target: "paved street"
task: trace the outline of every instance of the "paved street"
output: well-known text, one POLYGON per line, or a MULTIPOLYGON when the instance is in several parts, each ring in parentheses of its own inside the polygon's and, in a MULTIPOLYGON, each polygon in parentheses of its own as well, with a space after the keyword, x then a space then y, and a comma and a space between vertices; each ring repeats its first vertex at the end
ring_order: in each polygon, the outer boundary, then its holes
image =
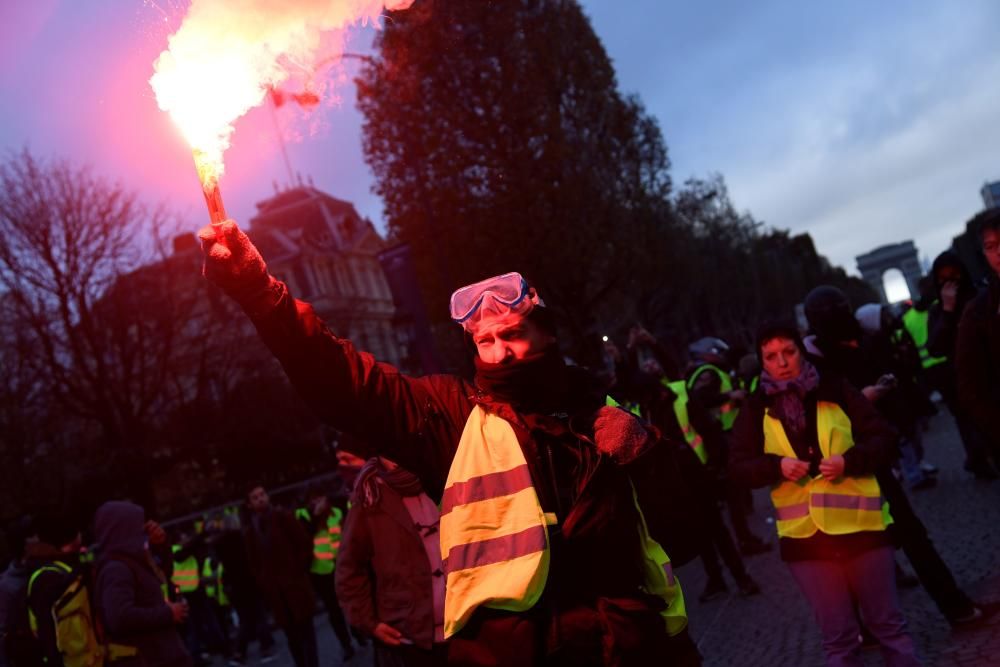
MULTIPOLYGON (((704 575, 699 561, 692 562, 679 570, 688 603, 692 633, 705 658, 705 667, 776 665, 810 666, 823 664, 819 637, 810 609, 776 552, 748 558, 747 565, 763 590, 762 595, 745 599, 734 596, 702 605, 696 600, 704 585, 704 575)), ((944 412, 933 419, 925 437, 926 459, 941 468, 937 487, 911 494, 911 501, 960 585, 977 601, 1000 603, 1000 482, 978 482, 962 470, 963 452, 951 417, 944 412)), ((903 609, 925 664, 946 667, 1000 665, 1000 614, 995 615, 985 626, 973 631, 953 632, 920 586, 900 591, 903 609)), ((765 491, 755 493, 754 531, 776 540, 773 524, 765 524, 771 507, 765 491)), ((877 650, 866 654, 866 665, 883 664, 877 650)), ((909 569, 905 556, 899 551, 896 559, 909 569)))
MULTIPOLYGON (((705 658, 706 667, 804 666, 823 665, 820 639, 809 608, 778 555, 774 552, 748 559, 749 569, 764 590, 761 595, 745 599, 734 596, 702 605, 696 600, 705 582, 700 562, 695 561, 679 569, 691 620, 691 631, 705 658)), ((913 503, 959 583, 974 599, 1000 604, 1000 482, 989 483, 977 482, 961 469, 963 453, 951 417, 944 413, 933 419, 925 440, 926 458, 941 468, 937 487, 912 494, 913 503)), ((921 587, 900 591, 903 608, 926 665, 945 667, 975 667, 1000 665, 1000 612, 978 629, 953 633, 921 587)), ((324 615, 316 618, 323 665, 339 665, 340 652, 324 615)), ((766 523, 771 508, 765 491, 759 491, 754 498, 757 509, 752 525, 756 532, 776 541, 773 525, 766 523)), ((348 663, 352 666, 371 665, 370 647, 348 663)), ((866 665, 883 664, 877 650, 866 653, 866 665)), ((285 653, 283 659, 271 664, 291 667, 291 661, 285 653)), ((897 559, 909 570, 905 556, 900 552, 897 559)))

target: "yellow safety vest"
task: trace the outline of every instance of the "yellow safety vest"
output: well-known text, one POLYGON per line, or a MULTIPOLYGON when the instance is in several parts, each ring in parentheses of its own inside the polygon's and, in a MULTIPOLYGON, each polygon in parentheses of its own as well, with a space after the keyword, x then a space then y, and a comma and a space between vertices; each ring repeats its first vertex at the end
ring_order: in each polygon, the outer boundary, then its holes
MULTIPOLYGON (((194 554, 182 561, 174 561, 171 581, 180 593, 189 593, 197 590, 199 586, 199 570, 197 560, 194 554)), ((174 545, 172 549, 175 554, 182 548, 178 545, 174 545)))
MULTIPOLYGON (((858 477, 843 477, 829 482, 821 476, 813 478, 806 475, 797 482, 784 480, 772 486, 771 497, 776 513, 776 524, 779 537, 807 538, 819 531, 833 535, 847 534, 864 531, 882 531, 891 521, 887 504, 883 501, 878 483, 873 475, 858 477)), ((819 445, 824 458, 841 455, 854 445, 850 420, 838 404, 819 400, 817 404, 817 426, 819 445)), ((765 453, 797 458, 780 421, 765 413, 763 424, 765 453)))
POLYGON ((920 357, 922 368, 926 369, 947 361, 946 357, 932 357, 927 348, 927 344, 929 336, 929 328, 928 324, 929 310, 919 310, 911 307, 903 316, 903 324, 913 340, 917 348, 920 357))
MULTIPOLYGON (((468 418, 447 478, 441 505, 440 537, 443 566, 447 578, 444 617, 444 637, 451 637, 461 629, 479 606, 516 612, 528 610, 538 601, 545 587, 550 559, 548 526, 557 523, 557 516, 544 512, 532 482, 525 457, 512 427, 507 421, 476 406, 468 418)), ((686 624, 683 596, 670 568, 669 559, 658 544, 649 536, 640 510, 639 535, 643 551, 647 590, 664 598, 668 602, 664 614, 668 632, 676 635, 686 624)))
POLYGON ((639 405, 630 402, 624 403, 620 403, 608 394, 605 399, 605 405, 609 407, 615 407, 620 408, 629 412, 637 417, 642 418, 641 409, 639 405))
POLYGON ((326 525, 318 529, 313 539, 313 558, 310 569, 312 573, 320 575, 328 575, 334 572, 336 559, 341 541, 343 511, 336 507, 332 507, 326 521, 326 525))
POLYGON ((222 562, 217 563, 211 557, 207 557, 204 562, 201 573, 205 591, 207 597, 216 601, 219 606, 228 606, 229 602, 223 586, 223 579, 224 571, 222 562))
POLYGON ((693 427, 690 422, 687 406, 688 400, 687 387, 685 381, 681 380, 672 382, 664 378, 660 381, 676 395, 673 404, 673 409, 679 426, 687 443, 703 464, 707 463, 708 455, 702 438, 693 427))
MULTIPOLYGON (((720 392, 727 393, 733 390, 732 379, 728 373, 714 365, 710 364, 704 364, 696 369, 692 374, 686 385, 688 390, 692 389, 698 376, 705 371, 710 370, 716 373, 720 380, 720 392)), ((739 409, 734 400, 728 400, 719 407, 719 418, 724 431, 728 431, 732 429, 738 415, 739 409)))

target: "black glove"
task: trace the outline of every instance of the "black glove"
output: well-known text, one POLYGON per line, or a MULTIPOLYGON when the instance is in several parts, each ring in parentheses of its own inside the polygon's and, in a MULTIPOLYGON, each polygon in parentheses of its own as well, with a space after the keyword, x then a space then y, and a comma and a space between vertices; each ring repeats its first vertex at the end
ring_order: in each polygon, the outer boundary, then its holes
POLYGON ((246 309, 255 308, 270 299, 273 304, 272 279, 269 275, 263 257, 245 234, 241 231, 232 219, 217 225, 209 225, 201 229, 198 234, 201 241, 204 254, 203 275, 246 309))

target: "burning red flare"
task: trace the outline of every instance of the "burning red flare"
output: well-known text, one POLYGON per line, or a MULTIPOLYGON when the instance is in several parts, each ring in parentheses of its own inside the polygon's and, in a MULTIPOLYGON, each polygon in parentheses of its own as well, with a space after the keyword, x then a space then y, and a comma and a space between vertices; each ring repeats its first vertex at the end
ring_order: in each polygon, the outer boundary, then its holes
MULTIPOLYGON (((149 79, 161 109, 168 111, 192 148, 198 173, 213 224, 227 219, 218 186, 224 169, 223 155, 229 144, 234 122, 252 108, 260 104, 268 93, 286 80, 304 72, 314 73, 317 64, 341 53, 345 29, 359 22, 376 24, 384 4, 392 10, 406 9, 412 0, 213 0, 193 0, 182 24, 168 40, 168 49, 162 52, 154 64, 155 74, 149 79)), ((300 104, 317 104, 319 96, 310 90, 301 94, 300 104)))

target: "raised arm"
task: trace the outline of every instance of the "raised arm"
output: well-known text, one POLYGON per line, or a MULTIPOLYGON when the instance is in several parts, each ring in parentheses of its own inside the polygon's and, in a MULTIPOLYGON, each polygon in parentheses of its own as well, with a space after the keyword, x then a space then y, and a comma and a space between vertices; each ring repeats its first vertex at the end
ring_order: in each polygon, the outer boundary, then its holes
POLYGON ((306 303, 294 299, 285 284, 270 276, 258 251, 231 220, 221 226, 221 243, 213 227, 200 231, 205 257, 205 275, 241 305, 301 396, 325 422, 354 435, 372 447, 371 453, 383 454, 420 475, 429 491, 442 488, 450 462, 471 407, 471 386, 454 376, 410 377, 402 374, 393 366, 377 362, 370 354, 356 350, 349 340, 337 337, 306 303))

